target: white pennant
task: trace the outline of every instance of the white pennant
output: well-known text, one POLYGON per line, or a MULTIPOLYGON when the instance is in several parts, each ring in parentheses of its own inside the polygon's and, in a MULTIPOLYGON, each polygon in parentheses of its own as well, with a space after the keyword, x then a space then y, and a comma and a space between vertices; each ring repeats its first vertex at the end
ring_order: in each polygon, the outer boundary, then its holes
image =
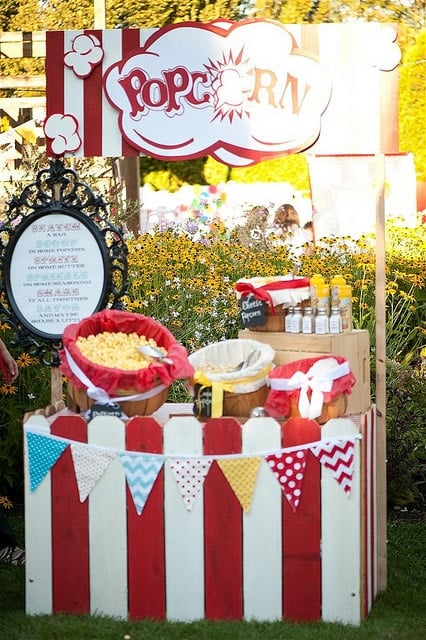
POLYGON ((211 466, 213 459, 208 458, 200 459, 192 459, 184 458, 169 460, 169 463, 187 510, 191 512, 198 494, 202 487, 205 479, 211 466))
POLYGON ((84 502, 104 473, 112 460, 116 458, 116 453, 111 451, 106 451, 82 445, 72 444, 71 450, 78 487, 79 491, 80 501, 84 502))

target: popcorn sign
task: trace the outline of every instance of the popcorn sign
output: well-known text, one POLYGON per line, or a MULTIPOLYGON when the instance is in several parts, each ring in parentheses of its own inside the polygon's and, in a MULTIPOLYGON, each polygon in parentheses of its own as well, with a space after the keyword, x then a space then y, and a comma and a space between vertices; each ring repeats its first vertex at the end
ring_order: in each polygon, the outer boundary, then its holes
MULTIPOLYGON (((238 22, 219 20, 208 24, 190 22, 171 25, 157 30, 51 32, 47 33, 47 114, 45 129, 49 152, 55 155, 112 156, 144 154, 163 160, 185 160, 209 155, 230 166, 242 166, 308 149, 321 138, 322 120, 328 113, 334 91, 332 70, 320 62, 320 57, 302 46, 308 42, 306 28, 314 25, 286 26, 267 20, 250 20, 238 22), (58 74, 58 59, 63 61, 63 74, 58 74)), ((394 32, 382 41, 389 46, 395 38, 394 32)))

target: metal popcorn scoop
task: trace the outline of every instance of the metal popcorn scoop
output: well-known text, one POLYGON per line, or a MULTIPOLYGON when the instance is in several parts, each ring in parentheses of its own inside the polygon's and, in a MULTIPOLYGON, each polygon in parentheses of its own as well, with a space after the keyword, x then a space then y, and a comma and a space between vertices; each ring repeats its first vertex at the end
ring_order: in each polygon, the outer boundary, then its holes
POLYGON ((259 353, 259 349, 254 349, 249 352, 249 353, 245 359, 237 365, 236 366, 232 371, 238 371, 247 367, 252 363, 256 356, 258 357, 259 353))
POLYGON ((141 353, 159 362, 166 364, 173 364, 173 360, 165 356, 162 350, 158 348, 148 344, 142 346, 138 348, 141 353))

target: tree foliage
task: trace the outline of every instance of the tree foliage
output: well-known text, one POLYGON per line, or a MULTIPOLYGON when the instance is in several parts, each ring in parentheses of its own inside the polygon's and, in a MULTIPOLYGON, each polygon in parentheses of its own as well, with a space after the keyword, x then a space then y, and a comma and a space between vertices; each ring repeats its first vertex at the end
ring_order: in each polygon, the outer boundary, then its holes
POLYGON ((418 181, 426 181, 426 91, 425 87, 426 69, 426 28, 419 33, 415 43, 406 50, 400 70, 399 99, 400 145, 400 151, 415 151, 417 177, 418 181))

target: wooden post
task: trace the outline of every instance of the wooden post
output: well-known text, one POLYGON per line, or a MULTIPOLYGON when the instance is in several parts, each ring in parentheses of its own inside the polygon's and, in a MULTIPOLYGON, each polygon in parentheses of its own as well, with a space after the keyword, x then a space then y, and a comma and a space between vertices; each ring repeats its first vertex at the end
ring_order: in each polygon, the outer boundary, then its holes
POLYGON ((62 400, 62 373, 58 367, 51 367, 51 404, 54 405, 58 403, 62 400))
POLYGON ((106 21, 106 15, 105 0, 94 0, 94 25, 95 29, 105 29, 106 21))
POLYGON ((386 300, 385 255, 385 214, 384 195, 385 173, 385 154, 377 154, 375 163, 376 183, 376 291, 375 305, 376 325, 376 396, 377 426, 376 441, 377 449, 376 454, 377 460, 377 587, 379 592, 385 590, 387 585, 387 507, 386 484, 386 311, 385 304, 386 300))
POLYGON ((133 232, 136 237, 140 232, 140 183, 139 160, 139 156, 136 157, 130 156, 128 157, 124 157, 122 161, 122 173, 125 185, 126 193, 126 200, 129 204, 134 205, 134 210, 132 210, 132 214, 126 219, 126 224, 129 230, 133 232))

